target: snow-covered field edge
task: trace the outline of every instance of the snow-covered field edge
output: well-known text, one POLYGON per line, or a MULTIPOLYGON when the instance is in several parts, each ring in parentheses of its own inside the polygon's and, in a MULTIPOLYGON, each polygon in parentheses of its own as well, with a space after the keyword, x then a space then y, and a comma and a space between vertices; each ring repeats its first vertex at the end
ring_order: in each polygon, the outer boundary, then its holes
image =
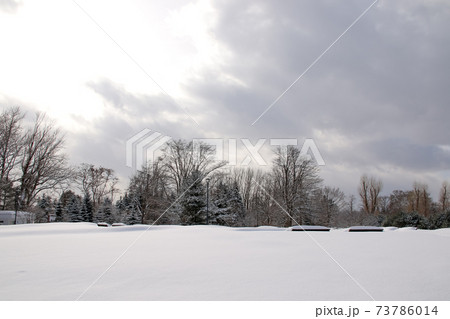
POLYGON ((46 224, 0 226, 0 300, 189 300, 270 300, 275 301, 342 300, 450 300, 450 254, 448 248, 450 244, 450 229, 424 230, 385 228, 383 232, 349 232, 345 229, 333 229, 328 232, 293 232, 288 229, 271 227, 247 228, 231 228, 215 226, 155 226, 141 225, 114 227, 100 227, 87 223, 56 223, 46 224))

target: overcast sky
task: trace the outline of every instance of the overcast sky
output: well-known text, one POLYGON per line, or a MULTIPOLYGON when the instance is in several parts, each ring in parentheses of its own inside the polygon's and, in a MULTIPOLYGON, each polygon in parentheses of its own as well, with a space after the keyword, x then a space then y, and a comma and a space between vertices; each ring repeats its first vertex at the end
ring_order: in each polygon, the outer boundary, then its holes
POLYGON ((245 1, 230 0, 216 1, 152 1, 136 0, 118 1, 78 0, 30 1, 0 0, 0 107, 20 105, 31 115, 36 110, 45 112, 67 132, 67 151, 73 165, 85 162, 112 168, 125 180, 133 171, 125 165, 125 141, 145 128, 176 138, 249 138, 254 144, 261 138, 297 138, 300 146, 306 138, 313 138, 326 163, 320 170, 326 184, 341 187, 346 193, 355 193, 360 176, 365 173, 383 179, 385 195, 394 189, 409 189, 414 181, 428 183, 435 200, 442 182, 450 179, 450 2, 446 0, 418 0, 378 1, 330 49, 329 47, 375 0, 245 1), (321 55, 322 56, 276 104, 260 118, 261 114, 321 55))

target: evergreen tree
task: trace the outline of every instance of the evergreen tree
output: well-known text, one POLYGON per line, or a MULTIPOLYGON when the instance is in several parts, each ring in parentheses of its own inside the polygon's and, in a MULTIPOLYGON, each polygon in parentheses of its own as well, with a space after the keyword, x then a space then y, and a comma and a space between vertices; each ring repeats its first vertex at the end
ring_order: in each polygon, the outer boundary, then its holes
POLYGON ((422 215, 416 212, 406 213, 400 213, 389 217, 382 225, 386 227, 389 226, 393 226, 401 228, 402 227, 416 227, 420 229, 428 229, 432 227, 432 225, 428 219, 422 215))
POLYGON ((85 222, 87 222, 88 215, 87 211, 87 207, 85 205, 84 201, 82 201, 80 211, 80 215, 79 217, 80 221, 85 222))
POLYGON ((127 205, 127 217, 126 219, 128 224, 134 224, 143 223, 143 219, 141 202, 141 198, 139 195, 132 193, 131 192, 128 196, 128 200, 125 202, 129 205, 127 205))
POLYGON ((55 214, 56 215, 55 222, 63 222, 64 220, 64 212, 63 207, 61 201, 58 201, 56 205, 55 214))
POLYGON ((126 195, 127 197, 127 193, 126 192, 124 197, 121 196, 119 200, 117 200, 115 206, 118 211, 121 212, 125 211, 127 206, 126 205, 124 199, 126 195))
POLYGON ((109 198, 105 198, 99 209, 98 213, 97 214, 97 218, 99 222, 105 222, 109 224, 111 224, 115 222, 115 217, 113 214, 113 209, 111 200, 109 198))
POLYGON ((115 222, 115 218, 114 218, 112 205, 111 201, 107 198, 106 198, 103 204, 103 214, 106 222, 110 224, 112 224, 115 222))
POLYGON ((125 193, 124 197, 123 198, 123 203, 124 207, 129 207, 131 204, 131 200, 129 195, 127 194, 129 193, 125 193))
POLYGON ((194 171, 186 180, 184 184, 184 188, 185 193, 181 201, 182 210, 180 218, 182 223, 187 225, 204 224, 206 220, 205 216, 205 212, 206 202, 205 197, 206 193, 202 183, 201 184, 202 177, 200 171, 194 171))
POLYGON ((72 199, 72 197, 77 196, 73 191, 69 190, 67 190, 62 193, 59 199, 63 208, 67 206, 72 199))
POLYGON ((53 212, 52 202, 50 197, 48 196, 43 195, 39 201, 38 200, 38 205, 41 210, 43 214, 42 218, 38 218, 38 220, 41 220, 46 222, 50 222, 51 220, 51 216, 53 212))
POLYGON ((221 181, 216 188, 213 197, 213 205, 211 211, 212 218, 211 222, 215 224, 227 226, 239 226, 243 225, 244 219, 244 213, 245 211, 242 198, 239 191, 238 186, 235 182, 231 186, 226 184, 221 181))
POLYGON ((6 210, 11 209, 11 210, 15 208, 15 197, 16 191, 14 187, 13 182, 9 179, 7 178, 2 181, 1 179, 0 182, 0 205, 1 209, 0 210, 6 210))
POLYGON ((92 222, 94 221, 93 212, 93 204, 90 195, 87 193, 84 194, 81 210, 81 216, 83 221, 88 222, 92 222))
POLYGON ((136 206, 136 201, 132 200, 134 195, 130 195, 130 194, 126 192, 123 197, 120 198, 116 203, 115 207, 117 216, 115 218, 120 221, 127 224, 135 224, 140 222, 140 215, 139 210, 136 206))
POLYGON ((123 222, 126 223, 125 217, 126 215, 126 207, 124 204, 123 198, 122 196, 116 201, 115 205, 115 209, 117 214, 117 219, 119 222, 123 222))
POLYGON ((138 209, 137 205, 134 205, 130 204, 129 207, 126 218, 126 223, 130 225, 132 225, 136 224, 140 222, 140 218, 138 209))
POLYGON ((78 196, 72 196, 67 205, 67 212, 69 216, 69 220, 72 222, 79 222, 83 221, 83 218, 81 214, 80 201, 78 196))
POLYGON ((432 228, 446 228, 450 227, 450 211, 445 212, 447 213, 443 213, 435 215, 432 220, 432 228))

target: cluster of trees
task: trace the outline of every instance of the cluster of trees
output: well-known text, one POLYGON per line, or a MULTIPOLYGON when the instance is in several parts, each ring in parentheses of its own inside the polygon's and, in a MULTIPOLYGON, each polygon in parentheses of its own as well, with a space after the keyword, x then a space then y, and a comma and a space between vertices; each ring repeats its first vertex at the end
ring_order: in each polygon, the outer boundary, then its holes
POLYGON ((228 167, 226 162, 213 161, 215 149, 205 144, 193 145, 192 141, 174 140, 168 143, 157 160, 147 164, 132 176, 125 191, 121 196, 117 187, 118 179, 112 169, 86 164, 71 168, 63 151, 64 135, 40 113, 33 122, 24 128, 24 115, 19 108, 10 108, 0 113, 0 210, 19 209, 36 212, 36 222, 99 222, 137 224, 211 224, 231 226, 250 226, 269 225, 287 227, 298 224, 318 224, 333 227, 344 227, 352 225, 378 225, 413 226, 426 228, 447 227, 450 223, 448 183, 443 184, 439 202, 433 202, 425 184, 415 183, 410 191, 395 190, 388 196, 381 196, 382 182, 374 177, 362 176, 358 189, 360 206, 355 195, 347 196, 338 188, 324 185, 315 162, 302 156, 300 150, 293 146, 280 147, 275 150, 274 159, 270 170, 262 170, 249 167, 228 167))
POLYGON ((33 123, 26 130, 23 126, 24 115, 17 106, 3 111, 0 115, 0 209, 3 210, 17 206, 19 202, 24 207, 31 207, 36 201, 37 196, 47 191, 52 191, 61 187, 67 187, 67 183, 72 172, 68 169, 67 158, 62 151, 64 140, 63 134, 50 122, 46 120, 45 115, 37 114, 33 123))
POLYGON ((394 190, 389 196, 380 196, 382 182, 373 178, 362 176, 359 190, 365 213, 369 213, 376 217, 376 220, 379 225, 388 226, 405 227, 409 226, 427 229, 432 229, 446 227, 450 227, 450 209, 449 205, 450 195, 448 191, 449 186, 447 182, 443 182, 440 191, 439 200, 434 202, 428 190, 428 185, 422 183, 414 182, 411 190, 394 190))

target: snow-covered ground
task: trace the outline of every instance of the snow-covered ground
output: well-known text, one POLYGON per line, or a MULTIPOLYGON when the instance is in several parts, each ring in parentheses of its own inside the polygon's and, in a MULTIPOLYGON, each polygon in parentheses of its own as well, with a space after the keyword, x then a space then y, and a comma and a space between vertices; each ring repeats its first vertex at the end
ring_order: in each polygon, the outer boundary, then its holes
POLYGON ((450 300, 450 229, 430 231, 388 228, 383 232, 352 233, 344 230, 332 230, 328 232, 296 232, 270 227, 248 228, 230 228, 211 226, 156 226, 149 228, 142 225, 104 228, 91 224, 54 223, 46 224, 0 226, 0 300, 120 300, 370 300, 372 296, 376 300, 450 300))

